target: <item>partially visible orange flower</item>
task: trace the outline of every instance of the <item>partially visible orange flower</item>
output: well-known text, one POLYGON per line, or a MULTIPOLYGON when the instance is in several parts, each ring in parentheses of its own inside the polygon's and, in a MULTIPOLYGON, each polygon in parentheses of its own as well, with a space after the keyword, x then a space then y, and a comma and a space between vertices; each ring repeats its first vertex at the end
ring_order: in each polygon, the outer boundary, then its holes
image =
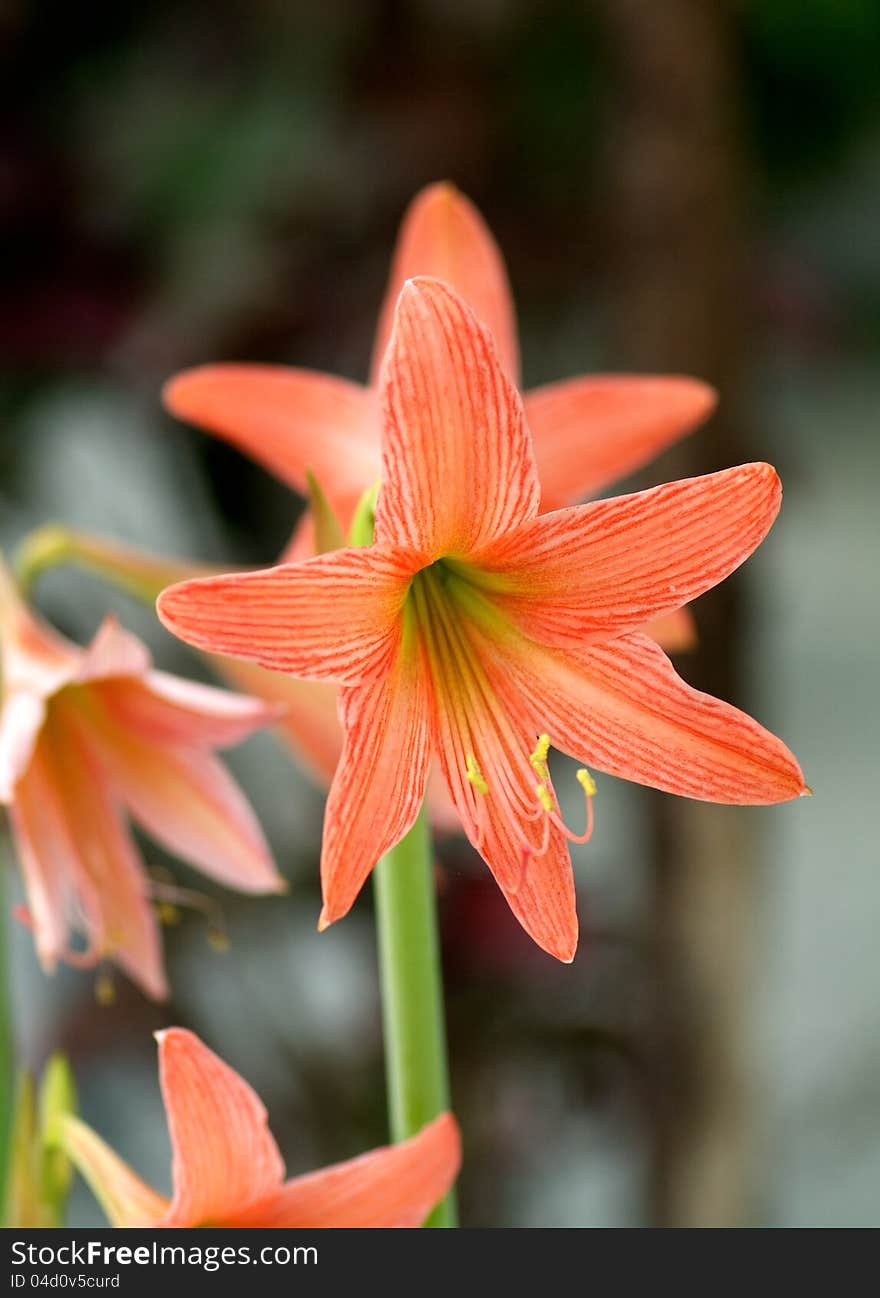
POLYGON ((421 278, 404 285, 382 375, 383 473, 376 509, 375 543, 257 572, 191 580, 163 591, 157 606, 164 624, 188 643, 295 675, 339 683, 345 744, 326 806, 321 867, 325 925, 345 915, 379 857, 400 841, 415 820, 435 757, 466 834, 490 867, 518 920, 540 946, 562 960, 572 960, 578 940, 568 840, 589 837, 592 781, 585 769, 577 774, 587 797, 587 830, 577 837, 562 823, 547 764, 550 744, 600 770, 681 795, 742 805, 781 802, 806 792, 799 764, 782 742, 741 711, 690 688, 640 627, 713 587, 738 567, 764 538, 780 509, 781 485, 771 465, 751 464, 629 495, 539 515, 540 486, 521 400, 504 372, 490 334, 462 300, 438 280, 421 278))
POLYGON ((27 896, 27 913, 43 968, 50 973, 60 959, 84 968, 112 959, 152 998, 167 995, 159 935, 148 879, 126 823, 127 811, 158 843, 227 885, 246 892, 268 893, 286 890, 251 807, 212 749, 232 745, 277 717, 277 711, 263 702, 187 681, 153 669, 146 646, 108 617, 87 649, 72 644, 39 619, 21 600, 5 567, 0 562, 0 662, 2 666, 2 710, 0 714, 0 803, 7 805, 27 896), (72 931, 85 937, 83 949, 71 947, 72 931))
MULTIPOLYGON (((400 290, 407 279, 425 275, 445 281, 463 297, 494 336, 507 376, 519 383, 519 354, 514 304, 502 255, 477 209, 449 183, 428 186, 413 201, 402 223, 375 339, 370 383, 366 386, 342 378, 298 368, 253 364, 211 364, 177 374, 164 388, 165 405, 172 413, 227 440, 301 494, 308 494, 307 472, 313 471, 346 532, 361 495, 379 478, 381 426, 377 395, 378 376, 400 290)), ((591 497, 635 470, 700 424, 716 406, 715 392, 702 381, 678 376, 587 375, 544 386, 524 394, 525 415, 533 437, 543 513, 591 497)), ((241 688, 290 704, 280 726, 299 759, 327 782, 332 776, 342 747, 333 688, 319 682, 277 682, 257 667, 224 666, 224 674, 241 688)), ((689 648, 694 644, 694 623, 687 609, 672 609, 648 630, 668 651, 689 648)), ((310 519, 307 515, 284 554, 285 559, 302 559, 314 552, 310 519)))
POLYGON ((172 1149, 173 1197, 169 1200, 152 1190, 87 1126, 72 1116, 63 1121, 63 1147, 98 1197, 112 1225, 120 1227, 418 1227, 453 1185, 461 1162, 460 1138, 454 1117, 443 1113, 412 1138, 396 1146, 380 1148, 352 1160, 285 1181, 283 1159, 268 1128, 266 1109, 250 1086, 188 1030, 172 1028, 158 1034, 160 1080, 172 1149))
MULTIPOLYGON (((303 495, 308 493, 307 470, 313 471, 346 530, 363 491, 378 479, 381 469, 381 424, 376 396, 379 375, 401 289, 408 279, 424 276, 446 281, 469 305, 494 338, 506 375, 519 384, 519 354, 514 304, 502 255, 477 209, 451 185, 440 182, 425 189, 413 200, 401 227, 376 334, 369 386, 305 369, 253 364, 210 364, 179 374, 167 383, 163 397, 170 412, 228 440, 303 495)), ((675 376, 590 375, 544 386, 524 394, 524 410, 533 438, 543 513, 596 494, 695 428, 714 409, 716 393, 702 381, 675 376)))

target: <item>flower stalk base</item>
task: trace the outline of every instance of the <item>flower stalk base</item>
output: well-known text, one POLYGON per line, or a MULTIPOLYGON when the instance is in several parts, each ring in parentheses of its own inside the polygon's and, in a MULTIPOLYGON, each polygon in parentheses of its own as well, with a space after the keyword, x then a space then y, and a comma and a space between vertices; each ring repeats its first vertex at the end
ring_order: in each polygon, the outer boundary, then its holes
MULTIPOLYGON (((444 1012, 431 841, 425 809, 402 841, 384 856, 374 873, 387 1084, 391 1137, 396 1143, 405 1140, 450 1106, 444 1012)), ((428 1227, 455 1227, 457 1223, 454 1195, 450 1193, 437 1207, 425 1223, 428 1227)))

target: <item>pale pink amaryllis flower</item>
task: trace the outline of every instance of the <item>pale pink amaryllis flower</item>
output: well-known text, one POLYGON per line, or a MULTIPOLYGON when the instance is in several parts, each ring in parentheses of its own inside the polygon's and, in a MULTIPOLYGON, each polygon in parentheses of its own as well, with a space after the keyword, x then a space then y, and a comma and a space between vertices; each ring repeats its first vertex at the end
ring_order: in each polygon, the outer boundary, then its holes
MULTIPOLYGON (((406 279, 426 275, 445 281, 462 296, 493 334, 508 377, 518 384, 520 371, 515 309, 503 257, 489 229, 472 203, 451 184, 438 182, 417 194, 404 217, 378 322, 368 385, 305 369, 261 364, 210 364, 180 373, 164 389, 165 404, 173 414, 227 440, 301 494, 308 493, 307 471, 313 471, 346 532, 361 495, 377 480, 381 469, 381 418, 377 393, 379 373, 399 293, 406 279)), ((615 374, 580 376, 530 390, 523 396, 541 487, 541 509, 547 512, 598 494, 697 427, 713 410, 717 396, 707 384, 687 377, 615 374)), ((258 668, 225 664, 224 675, 239 688, 288 705, 279 727, 300 761, 324 783, 331 779, 342 747, 334 690, 321 682, 279 682, 258 668)), ((650 626, 649 631, 668 650, 692 648, 696 635, 689 611, 677 607, 650 626)), ((283 557, 296 560, 314 553, 311 520, 307 515, 283 557)))
POLYGON ((2 669, 2 710, 0 714, 0 803, 6 805, 28 900, 24 917, 33 929, 40 962, 48 973, 61 961, 88 968, 106 960, 114 962, 152 998, 168 994, 150 883, 126 822, 129 814, 156 842, 229 887, 252 893, 277 893, 285 890, 253 810, 212 749, 235 744, 278 716, 267 703, 184 680, 153 669, 147 647, 108 616, 87 649, 71 643, 44 622, 22 601, 7 570, 0 562, 0 665, 2 669), (74 932, 85 940, 81 948, 71 945, 74 932))
POLYGON ((221 1227, 378 1228, 419 1226, 456 1181, 461 1161, 460 1135, 453 1115, 445 1112, 401 1144, 377 1149, 352 1160, 287 1180, 282 1156, 268 1128, 266 1109, 250 1086, 190 1031, 174 1028, 158 1033, 160 1082, 172 1146, 172 1196, 169 1200, 149 1187, 90 1128, 73 1116, 63 1120, 62 1144, 94 1192, 113 1226, 121 1227, 221 1227))
MULTIPOLYGON (((325 925, 345 915, 376 862, 413 825, 435 756, 468 837, 488 864, 519 921, 542 948, 566 961, 577 948, 577 920, 568 842, 574 836, 561 819, 547 764, 550 744, 597 769, 681 795, 727 803, 775 803, 806 792, 800 768, 784 744, 739 710, 692 689, 679 678, 659 645, 636 629, 708 590, 735 569, 763 539, 778 511, 782 492, 776 472, 767 464, 751 464, 630 495, 539 514, 540 487, 523 405, 485 328, 458 295, 436 279, 417 279, 404 286, 382 373, 383 465, 373 544, 248 574, 189 581, 166 590, 157 602, 161 619, 176 635, 199 648, 242 657, 278 671, 340 684, 345 746, 327 801, 321 862, 325 925)), ((592 782, 585 769, 578 776, 587 796, 587 833, 592 782)))

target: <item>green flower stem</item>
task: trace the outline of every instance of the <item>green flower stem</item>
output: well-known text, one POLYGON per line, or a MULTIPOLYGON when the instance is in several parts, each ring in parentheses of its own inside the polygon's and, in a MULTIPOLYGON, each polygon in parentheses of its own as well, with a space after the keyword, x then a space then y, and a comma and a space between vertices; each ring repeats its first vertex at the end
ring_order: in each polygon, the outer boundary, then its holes
MULTIPOLYGON (((431 839, 424 808, 407 836, 381 860, 374 872, 376 911, 385 1043, 386 1077, 391 1135, 395 1143, 409 1138, 450 1105, 444 1010, 431 839)), ((449 1193, 424 1224, 431 1227, 455 1227, 457 1221, 454 1193, 449 1193)))

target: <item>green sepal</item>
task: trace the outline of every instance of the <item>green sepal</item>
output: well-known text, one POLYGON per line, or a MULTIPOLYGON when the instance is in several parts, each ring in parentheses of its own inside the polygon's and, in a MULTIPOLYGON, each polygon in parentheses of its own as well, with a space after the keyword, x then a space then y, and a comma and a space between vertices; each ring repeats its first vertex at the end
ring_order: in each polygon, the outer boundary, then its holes
POLYGON ((381 484, 378 479, 361 497, 356 508, 349 533, 349 544, 354 547, 365 547, 372 544, 374 536, 376 505, 381 484))
POLYGON ((317 478, 309 468, 306 472, 309 502, 314 523, 315 545, 315 554, 322 554, 342 548, 345 543, 342 527, 317 478))
POLYGON ((72 1167, 60 1144, 62 1118, 76 1110, 76 1093, 69 1065, 63 1056, 57 1054, 52 1056, 45 1068, 38 1097, 32 1074, 24 1070, 19 1076, 12 1118, 10 1150, 2 1218, 6 1227, 22 1229, 59 1227, 63 1225, 72 1176, 72 1167))

